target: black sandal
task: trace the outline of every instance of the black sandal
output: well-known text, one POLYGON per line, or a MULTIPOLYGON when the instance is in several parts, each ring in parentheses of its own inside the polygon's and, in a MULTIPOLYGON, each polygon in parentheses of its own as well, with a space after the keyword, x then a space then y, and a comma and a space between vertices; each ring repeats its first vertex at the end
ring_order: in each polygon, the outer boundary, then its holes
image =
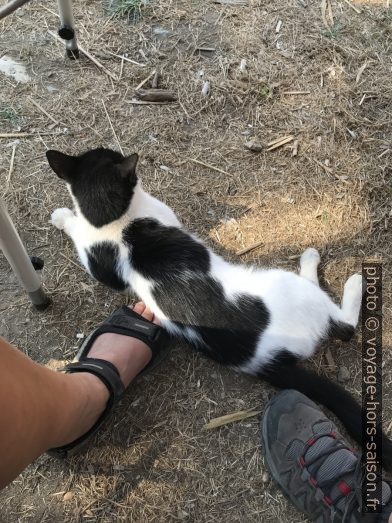
POLYGON ((140 372, 139 376, 143 375, 152 370, 167 354, 168 343, 162 343, 164 337, 164 332, 161 327, 145 319, 128 307, 124 306, 117 310, 101 325, 92 332, 83 343, 73 362, 65 366, 62 371, 67 373, 84 372, 89 372, 100 378, 109 390, 110 396, 105 409, 93 427, 86 433, 74 441, 64 446, 48 450, 49 455, 59 458, 66 458, 82 449, 87 443, 98 431, 122 396, 125 390, 118 371, 111 362, 101 359, 88 357, 87 355, 97 337, 104 333, 116 333, 139 339, 148 345, 152 352, 152 358, 146 367, 140 372))

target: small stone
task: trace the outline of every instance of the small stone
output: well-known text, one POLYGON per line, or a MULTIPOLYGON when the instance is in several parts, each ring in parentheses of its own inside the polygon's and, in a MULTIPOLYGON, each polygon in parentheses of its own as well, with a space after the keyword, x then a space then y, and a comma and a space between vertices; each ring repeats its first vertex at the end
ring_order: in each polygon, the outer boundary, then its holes
POLYGON ((253 139, 246 142, 245 141, 244 147, 253 152, 261 152, 263 148, 261 144, 257 140, 253 139))
POLYGON ((350 373, 346 366, 341 366, 339 369, 337 378, 339 382, 346 382, 350 377, 350 373))
POLYGON ((91 509, 86 509, 88 510, 85 510, 84 514, 89 517, 92 517, 93 515, 93 511, 92 513, 91 509))
POLYGON ((66 492, 63 497, 63 501, 67 501, 71 500, 74 496, 74 493, 70 491, 68 492, 66 492))
POLYGON ((210 91, 210 83, 209 81, 205 81, 203 84, 203 86, 201 92, 202 96, 207 97, 209 95, 210 91))
POLYGON ((267 472, 263 472, 262 477, 262 479, 261 477, 263 483, 265 483, 269 482, 270 478, 268 473, 267 472))
POLYGON ((159 38, 163 39, 168 37, 170 35, 170 31, 161 27, 155 27, 153 30, 154 35, 155 35, 159 38))

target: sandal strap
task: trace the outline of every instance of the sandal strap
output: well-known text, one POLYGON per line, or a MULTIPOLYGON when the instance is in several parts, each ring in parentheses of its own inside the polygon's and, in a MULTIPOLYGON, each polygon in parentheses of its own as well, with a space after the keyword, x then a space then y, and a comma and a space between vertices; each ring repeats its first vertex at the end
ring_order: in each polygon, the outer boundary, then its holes
POLYGON ((127 335, 130 335, 136 337, 147 344, 151 349, 154 354, 156 342, 162 330, 160 326, 155 324, 150 321, 146 320, 141 316, 128 307, 124 305, 118 309, 106 320, 102 326, 109 325, 122 329, 133 331, 127 335))
POLYGON ((125 388, 121 380, 117 368, 110 362, 102 359, 94 358, 87 358, 81 361, 70 363, 64 367, 64 371, 67 373, 88 372, 98 377, 105 385, 108 389, 111 396, 116 403, 121 397, 125 390, 125 388))
POLYGON ((143 318, 128 307, 123 306, 118 309, 88 336, 83 343, 76 357, 76 361, 84 361, 89 358, 87 357, 92 345, 98 336, 104 333, 110 333, 121 334, 130 337, 139 339, 148 345, 152 352, 152 360, 160 351, 161 347, 160 338, 163 331, 161 327, 143 318))
POLYGON ((68 364, 63 370, 67 373, 88 372, 98 377, 105 385, 109 391, 109 399, 103 412, 92 428, 77 439, 66 445, 48 450, 47 453, 52 456, 57 458, 64 459, 70 456, 82 448, 87 444, 91 437, 95 435, 101 427, 103 423, 111 413, 114 406, 119 400, 124 392, 125 388, 121 380, 118 372, 114 365, 107 361, 96 358, 86 358, 85 360, 68 364))

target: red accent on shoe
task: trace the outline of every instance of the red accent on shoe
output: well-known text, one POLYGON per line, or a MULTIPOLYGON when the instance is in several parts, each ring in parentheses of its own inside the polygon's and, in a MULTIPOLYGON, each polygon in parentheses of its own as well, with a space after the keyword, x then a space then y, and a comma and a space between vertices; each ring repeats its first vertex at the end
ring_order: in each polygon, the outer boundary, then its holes
POLYGON ((304 467, 305 463, 305 461, 303 457, 302 456, 298 458, 298 462, 301 467, 304 467))
POLYGON ((312 446, 317 440, 316 438, 312 438, 308 440, 307 445, 312 446))
POLYGON ((332 505, 333 503, 332 499, 328 496, 325 496, 324 498, 324 502, 328 505, 332 505))
POLYGON ((313 486, 316 487, 318 483, 316 479, 314 477, 310 477, 310 481, 313 486))
POLYGON ((338 487, 342 494, 344 494, 346 497, 352 490, 348 484, 343 480, 342 480, 338 483, 338 487))
POLYGON ((330 431, 330 437, 334 438, 335 440, 337 437, 337 433, 332 431, 331 433, 330 431))

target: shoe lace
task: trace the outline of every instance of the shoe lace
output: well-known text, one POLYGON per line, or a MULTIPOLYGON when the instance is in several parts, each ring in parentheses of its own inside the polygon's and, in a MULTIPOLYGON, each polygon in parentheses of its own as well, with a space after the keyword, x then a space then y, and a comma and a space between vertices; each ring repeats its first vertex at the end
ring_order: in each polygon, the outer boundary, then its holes
POLYGON ((319 487, 324 494, 323 502, 332 508, 332 522, 337 515, 336 506, 342 498, 346 498, 346 502, 343 515, 340 514, 342 523, 348 520, 354 509, 361 506, 361 491, 363 474, 361 468, 361 462, 360 458, 354 450, 345 445, 343 441, 338 438, 336 432, 323 432, 315 435, 306 443, 302 454, 298 460, 300 466, 305 467, 308 471, 312 470, 309 480, 314 487, 319 487), (347 450, 358 456, 356 463, 330 478, 322 480, 316 480, 317 472, 325 461, 327 457, 342 449, 347 450), (319 439, 324 437, 333 438, 334 444, 323 450, 318 453, 312 458, 305 459, 306 455, 309 450, 319 439), (339 494, 335 495, 333 501, 331 497, 331 492, 334 486, 338 485, 343 478, 353 473, 353 489, 346 484, 347 489, 342 489, 339 494))

